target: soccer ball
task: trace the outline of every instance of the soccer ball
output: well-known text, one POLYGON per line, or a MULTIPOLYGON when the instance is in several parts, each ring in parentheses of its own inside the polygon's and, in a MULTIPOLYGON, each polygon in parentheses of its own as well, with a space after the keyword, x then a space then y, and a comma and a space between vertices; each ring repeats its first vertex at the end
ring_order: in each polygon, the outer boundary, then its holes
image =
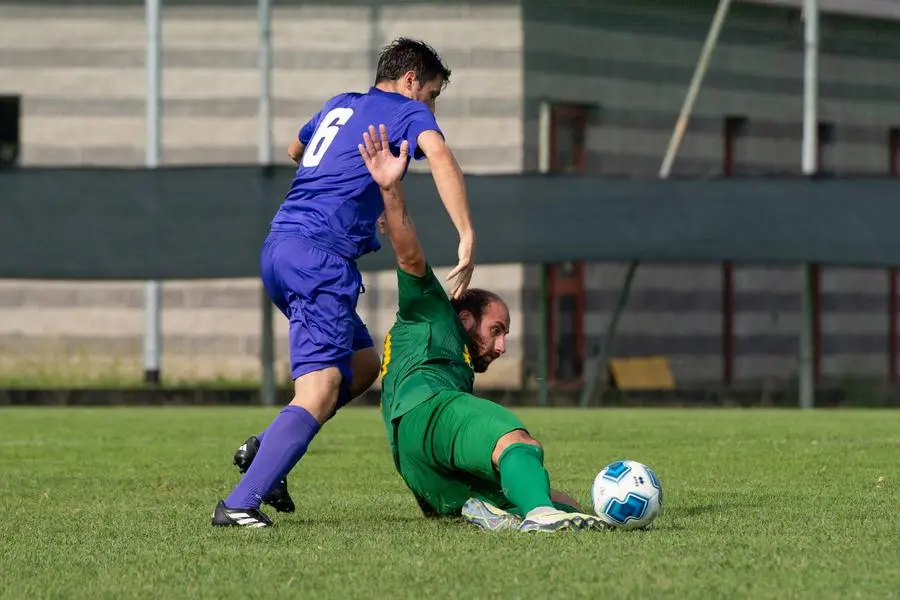
POLYGON ((648 526, 661 514, 663 502, 663 491, 658 477, 647 465, 631 460, 621 460, 609 464, 600 471, 593 482, 591 495, 595 514, 605 522, 619 529, 640 529, 648 526))

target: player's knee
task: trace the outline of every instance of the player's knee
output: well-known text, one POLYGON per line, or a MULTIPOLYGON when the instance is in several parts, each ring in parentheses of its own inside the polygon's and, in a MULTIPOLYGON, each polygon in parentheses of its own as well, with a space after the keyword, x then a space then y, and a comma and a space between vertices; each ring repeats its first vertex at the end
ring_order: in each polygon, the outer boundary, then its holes
POLYGON ((324 369, 307 373, 296 378, 294 382, 294 397, 290 404, 305 408, 320 423, 327 421, 334 413, 337 406, 341 384, 343 377, 338 367, 329 367, 324 369))
POLYGON ((509 432, 504 435, 497 441, 492 454, 492 464, 497 467, 501 456, 506 449, 515 444, 527 444, 542 448, 539 442, 524 430, 520 429, 509 432))

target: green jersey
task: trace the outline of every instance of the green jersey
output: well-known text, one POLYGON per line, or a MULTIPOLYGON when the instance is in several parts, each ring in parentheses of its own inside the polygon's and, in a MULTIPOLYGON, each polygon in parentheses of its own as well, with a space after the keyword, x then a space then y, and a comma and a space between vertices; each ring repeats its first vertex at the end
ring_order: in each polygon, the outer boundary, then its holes
POLYGON ((430 267, 426 264, 426 273, 420 278, 398 270, 398 284, 399 306, 395 322, 385 339, 382 363, 382 411, 386 422, 390 422, 443 391, 457 391, 471 393, 474 382, 474 372, 467 342, 469 338, 446 293, 430 267))

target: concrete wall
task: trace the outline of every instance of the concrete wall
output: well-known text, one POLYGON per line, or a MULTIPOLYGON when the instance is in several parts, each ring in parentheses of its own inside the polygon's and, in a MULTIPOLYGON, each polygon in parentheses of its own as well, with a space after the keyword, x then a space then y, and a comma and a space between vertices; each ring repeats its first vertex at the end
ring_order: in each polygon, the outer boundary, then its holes
MULTIPOLYGON (((275 156, 284 162, 283 149, 307 116, 330 94, 369 86, 378 46, 403 33, 431 40, 454 69, 453 83, 439 102, 438 117, 467 172, 514 172, 537 167, 538 113, 541 100, 595 103, 599 110, 588 137, 588 169, 608 175, 655 176, 716 3, 644 2, 639 9, 624 0, 596 3, 591 9, 528 0, 485 3, 342 2, 278 6, 274 19, 275 156)), ((0 0, 0 91, 24 94, 24 165, 141 164, 144 144, 143 11, 138 1, 4 3, 0 0)), ((722 119, 729 114, 750 119, 737 151, 739 172, 799 172, 803 24, 794 10, 737 4, 727 24, 674 171, 676 175, 714 175, 722 172, 722 119)), ((202 8, 171 0, 165 8, 164 163, 250 162, 256 159, 255 11, 250 1, 202 8)), ((75 371, 140 372, 141 284, 89 284, 0 282, 0 365, 5 371, 54 373, 73 363, 75 371)), ((897 24, 827 16, 823 23, 821 120, 835 123, 835 143, 826 153, 827 167, 836 171, 885 172, 888 127, 900 125, 900 36, 897 24)), ((621 354, 669 353, 680 382, 718 380, 721 279, 717 265, 646 266, 640 270, 629 311, 621 324, 621 354)), ((177 377, 255 375, 259 297, 255 280, 167 284, 164 371, 177 377)), ((794 371, 800 283, 799 270, 742 266, 736 272, 737 376, 743 380, 790 377, 794 371)), ((881 272, 825 269, 823 322, 826 374, 885 373, 886 276, 881 272)), ((493 369, 493 382, 519 383, 525 347, 527 379, 533 381, 537 335, 537 268, 480 267, 475 282, 505 295, 523 310, 514 310, 514 339, 506 369, 493 369)), ((597 344, 620 281, 623 265, 590 265, 588 309, 589 347, 597 344)), ((367 291, 359 305, 378 337, 392 320, 394 284, 392 274, 367 274, 367 291)), ((866 0, 865 10, 885 10, 885 0, 866 0)), ((283 361, 285 325, 279 318, 279 352, 283 361)), ((492 224, 480 224, 481 235, 490 235, 492 224)))
MULTIPOLYGON (((649 1, 636 11, 633 3, 622 1, 595 3, 593 8, 550 8, 547 3, 529 0, 525 9, 526 170, 538 168, 539 107, 542 101, 584 103, 597 107, 587 137, 587 171, 611 176, 656 177, 716 4, 649 1)), ((736 150, 736 173, 801 173, 803 25, 796 10, 735 4, 728 19, 673 170, 673 176, 717 176, 723 172, 723 120, 731 114, 749 119, 736 150)), ((839 173, 887 173, 889 128, 900 126, 900 24, 826 16, 822 22, 821 93, 820 120, 834 123, 834 142, 824 153, 824 168, 839 173)), ((722 275, 719 265, 645 265, 639 270, 629 307, 620 327, 619 355, 669 354, 679 383, 721 380, 722 275)), ((741 380, 783 379, 796 373, 802 277, 800 268, 772 268, 738 265, 735 275, 736 377, 741 380)), ((882 272, 826 268, 823 273, 823 374, 836 377, 849 373, 883 375, 887 372, 887 276, 882 272)), ((596 346, 609 319, 624 272, 624 265, 589 265, 587 278, 588 346, 596 346)), ((538 268, 526 270, 527 371, 535 370, 539 290, 538 268)))
MULTIPOLYGON (((303 3, 275 8, 273 16, 274 156, 287 164, 286 147, 299 128, 330 96, 346 90, 366 90, 373 80, 378 48, 400 35, 424 38, 437 48, 455 73, 438 105, 438 118, 463 167, 469 172, 519 172, 522 161, 522 12, 517 3, 401 3, 358 2, 303 3)), ((24 97, 22 165, 142 165, 145 141, 145 37, 142 2, 54 2, 0 3, 0 93, 18 93, 24 97)), ((221 2, 219 6, 195 7, 192 2, 165 1, 163 24, 163 164, 251 163, 256 161, 258 76, 256 70, 257 23, 254 2, 221 2)), ((66 364, 76 371, 140 373, 141 283, 111 284, 0 282, 0 367, 3 371, 53 373, 66 364)), ((164 319, 164 373, 177 377, 256 376, 260 301, 255 280, 167 283, 164 319)), ((379 343, 396 309, 389 299, 396 285, 392 275, 367 274, 367 291, 359 305, 379 343)), ((477 281, 517 301, 522 267, 514 265, 480 268, 477 281)), ((522 351, 514 344, 505 377, 515 379, 522 351)), ((285 353, 286 325, 279 316, 279 352, 285 353)), ((519 312, 515 313, 514 328, 521 332, 519 312)))

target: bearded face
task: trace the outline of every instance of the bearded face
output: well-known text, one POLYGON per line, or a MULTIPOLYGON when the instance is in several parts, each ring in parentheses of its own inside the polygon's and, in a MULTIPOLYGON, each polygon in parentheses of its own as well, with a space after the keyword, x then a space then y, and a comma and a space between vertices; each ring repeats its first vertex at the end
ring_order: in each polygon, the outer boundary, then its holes
POLYGON ((486 371, 492 362, 504 354, 506 349, 506 337, 509 332, 510 317, 508 309, 503 301, 493 301, 486 306, 478 319, 468 311, 461 312, 460 317, 469 336, 468 344, 474 370, 478 374, 486 371))

